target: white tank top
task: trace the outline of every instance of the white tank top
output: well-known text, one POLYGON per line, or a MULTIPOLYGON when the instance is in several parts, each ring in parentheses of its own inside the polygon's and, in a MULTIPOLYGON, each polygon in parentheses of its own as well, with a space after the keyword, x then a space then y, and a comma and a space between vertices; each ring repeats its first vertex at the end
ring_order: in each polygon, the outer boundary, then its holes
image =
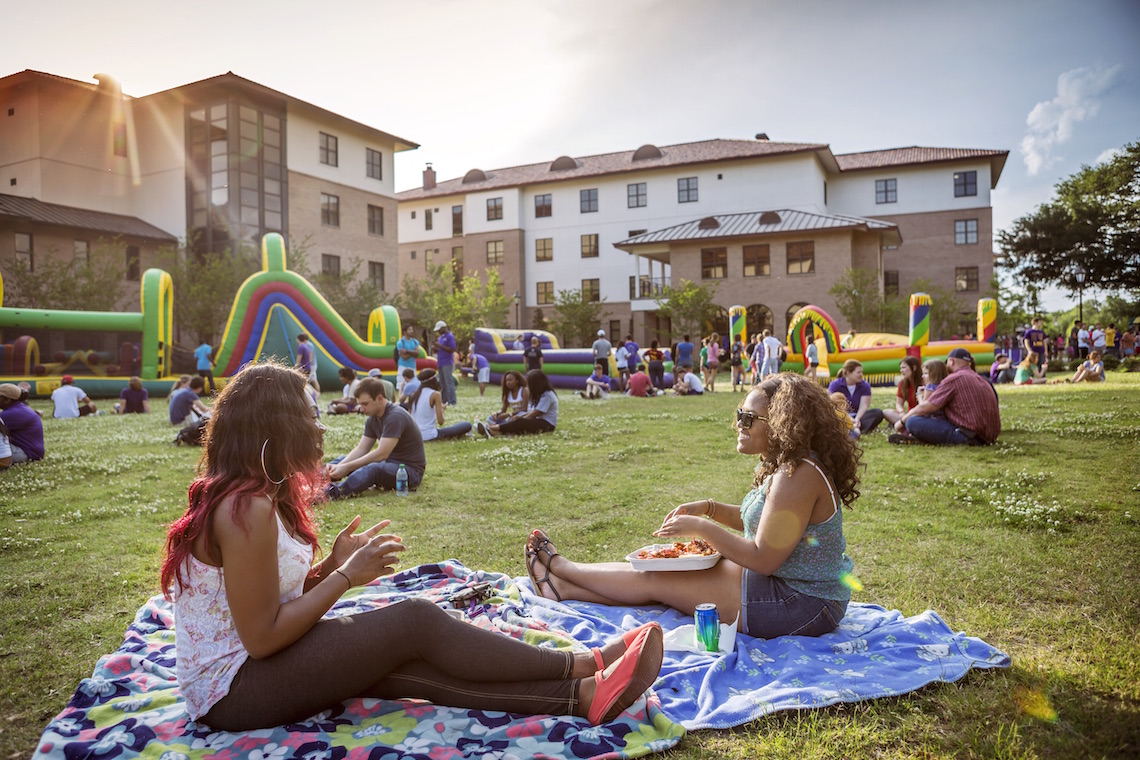
POLYGON ((521 386, 520 388, 516 388, 513 394, 508 392, 507 398, 508 408, 513 412, 525 412, 526 410, 523 401, 523 392, 521 386))
MULTIPOLYGON (((176 669, 180 692, 186 701, 191 720, 197 720, 227 694, 234 677, 249 656, 238 635, 232 619, 225 589, 223 569, 203 563, 191 555, 184 576, 185 585, 180 588, 175 582, 175 647, 177 655, 176 669)), ((312 564, 313 548, 290 536, 278 513, 278 557, 280 602, 284 603, 300 596, 312 564)))
POLYGON ((412 410, 412 416, 421 432, 424 442, 435 440, 438 436, 438 431, 435 411, 430 404, 431 396, 435 391, 431 388, 423 388, 417 401, 412 410))

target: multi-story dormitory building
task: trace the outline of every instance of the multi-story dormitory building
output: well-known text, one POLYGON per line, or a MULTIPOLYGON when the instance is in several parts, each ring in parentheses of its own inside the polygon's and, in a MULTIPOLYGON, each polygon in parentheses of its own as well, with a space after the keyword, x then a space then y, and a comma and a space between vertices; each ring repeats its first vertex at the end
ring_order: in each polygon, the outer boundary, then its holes
MULTIPOLYGON (((974 300, 983 294, 993 273, 991 191, 997 183, 1009 151, 915 147, 836 155, 825 144, 777 143, 760 134, 756 140, 715 140, 580 157, 561 156, 550 162, 485 171, 473 168, 461 178, 440 182, 429 165, 422 187, 398 193, 400 275, 423 273, 428 263, 453 262, 459 273, 498 267, 506 294, 519 293, 521 327, 531 326, 537 308, 549 316, 557 292, 576 289, 604 301, 610 338, 632 331, 638 340, 668 336, 669 326, 657 318, 655 296, 665 284, 716 282, 716 300, 724 310, 736 303, 748 307, 750 331, 772 326, 781 335, 791 315, 805 303, 817 304, 842 321, 828 290, 845 268, 868 268, 881 272, 880 288, 904 294, 919 277, 958 292, 971 311, 963 315, 963 324, 972 325, 974 300)), ((727 314, 719 328, 727 331, 727 314)))
POLYGON ((307 242, 311 266, 336 273, 353 258, 361 259, 361 275, 371 277, 381 289, 398 289, 393 154, 418 145, 230 73, 142 97, 124 96, 115 80, 100 74, 96 84, 28 70, 0 78, 0 259, 16 259, 33 268, 65 267, 101 241, 113 240, 123 248, 123 305, 138 307, 138 279, 157 247, 184 238, 202 252, 219 251, 236 243, 255 245, 266 232, 282 232, 292 244, 307 242))

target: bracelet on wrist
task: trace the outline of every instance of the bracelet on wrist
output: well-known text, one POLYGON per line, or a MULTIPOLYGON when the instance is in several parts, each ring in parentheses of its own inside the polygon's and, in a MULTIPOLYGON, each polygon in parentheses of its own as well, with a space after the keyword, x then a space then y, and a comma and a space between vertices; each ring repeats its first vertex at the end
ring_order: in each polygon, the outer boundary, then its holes
POLYGON ((348 588, 351 589, 354 585, 349 577, 343 571, 338 568, 332 573, 341 575, 348 583, 348 588))
POLYGON ((706 508, 705 517, 711 519, 713 515, 715 515, 716 508, 716 504, 711 498, 707 498, 706 501, 707 506, 706 508))

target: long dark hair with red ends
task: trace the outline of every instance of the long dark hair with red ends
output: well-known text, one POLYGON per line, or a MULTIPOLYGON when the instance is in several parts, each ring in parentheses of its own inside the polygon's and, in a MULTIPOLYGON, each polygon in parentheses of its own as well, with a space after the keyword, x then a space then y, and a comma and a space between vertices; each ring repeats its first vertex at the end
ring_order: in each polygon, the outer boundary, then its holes
POLYGON ((223 558, 214 555, 212 521, 219 507, 231 499, 234 521, 245 527, 245 512, 253 496, 268 494, 285 524, 303 541, 319 550, 317 532, 313 519, 312 505, 321 495, 324 478, 321 468, 322 435, 314 420, 314 411, 304 395, 307 377, 291 367, 267 363, 248 366, 229 380, 217 398, 205 433, 203 453, 198 465, 198 476, 189 487, 187 511, 169 527, 161 576, 162 591, 169 599, 175 582, 183 586, 182 572, 190 558, 196 539, 204 533, 211 561, 220 566, 223 558))

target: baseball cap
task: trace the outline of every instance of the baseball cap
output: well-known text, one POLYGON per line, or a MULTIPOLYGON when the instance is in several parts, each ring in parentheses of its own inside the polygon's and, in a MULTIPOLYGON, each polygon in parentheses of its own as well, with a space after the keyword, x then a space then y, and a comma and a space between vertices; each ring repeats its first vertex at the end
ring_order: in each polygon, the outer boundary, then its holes
POLYGON ((965 361, 971 361, 973 357, 966 349, 958 347, 960 348, 955 348, 948 353, 948 358, 953 358, 965 361))
POLYGON ((73 383, 74 379, 72 375, 68 374, 61 377, 61 384, 68 384, 73 383))
POLYGON ((434 327, 432 331, 438 332, 439 330, 447 327, 446 323, 442 320, 438 320, 434 327))
POLYGON ((382 377, 382 371, 377 368, 373 368, 369 370, 368 375, 370 377, 382 377))
POLYGON ((605 331, 601 329, 600 328, 596 334, 600 337, 604 337, 605 335, 605 331))
POLYGON ((0 396, 2 396, 14 400, 18 400, 21 396, 21 390, 16 385, 9 383, 0 384, 0 396))

